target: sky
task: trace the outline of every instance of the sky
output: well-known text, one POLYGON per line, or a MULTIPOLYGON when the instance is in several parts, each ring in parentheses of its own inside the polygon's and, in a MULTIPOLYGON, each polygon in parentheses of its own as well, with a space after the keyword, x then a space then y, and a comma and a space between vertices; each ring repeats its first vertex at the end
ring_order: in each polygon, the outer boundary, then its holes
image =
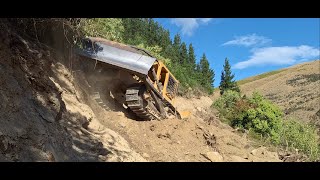
POLYGON ((155 18, 162 26, 170 31, 171 39, 173 40, 174 35, 178 33, 181 35, 181 39, 188 44, 192 43, 194 47, 197 60, 198 62, 203 53, 205 53, 212 69, 215 71, 215 78, 214 87, 218 87, 220 82, 220 78, 225 58, 228 58, 232 68, 231 70, 235 75, 235 80, 245 79, 244 78, 287 67, 300 63, 313 60, 320 59, 320 52, 319 48, 320 38, 320 18, 155 18))

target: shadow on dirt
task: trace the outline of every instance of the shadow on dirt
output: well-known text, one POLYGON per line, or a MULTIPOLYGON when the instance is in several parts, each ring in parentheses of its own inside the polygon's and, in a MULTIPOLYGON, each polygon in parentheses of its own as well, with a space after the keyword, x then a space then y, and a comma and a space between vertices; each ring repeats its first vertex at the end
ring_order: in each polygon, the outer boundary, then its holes
POLYGON ((0 128, 0 161, 101 161, 100 156, 106 156, 111 153, 108 149, 104 148, 102 142, 93 137, 86 128, 90 120, 80 114, 68 112, 65 103, 62 99, 62 94, 48 76, 53 74, 51 66, 54 61, 53 56, 50 56, 50 51, 44 47, 40 47, 39 44, 31 43, 23 39, 12 31, 1 22, 0 27, 0 118, 1 125, 0 128))

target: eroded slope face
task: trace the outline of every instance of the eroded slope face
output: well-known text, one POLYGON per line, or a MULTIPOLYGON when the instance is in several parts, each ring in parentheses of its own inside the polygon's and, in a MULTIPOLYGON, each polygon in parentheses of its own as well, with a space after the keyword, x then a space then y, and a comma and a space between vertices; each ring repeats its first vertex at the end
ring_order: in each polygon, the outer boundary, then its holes
POLYGON ((50 52, 43 49, 19 37, 11 35, 1 30, 0 55, 0 120, 1 124, 0 129, 0 160, 3 161, 145 161, 145 159, 131 149, 126 141, 117 133, 100 125, 98 120, 92 110, 87 104, 90 99, 88 94, 77 85, 74 77, 68 68, 59 62, 65 62, 62 56, 53 58, 50 52))

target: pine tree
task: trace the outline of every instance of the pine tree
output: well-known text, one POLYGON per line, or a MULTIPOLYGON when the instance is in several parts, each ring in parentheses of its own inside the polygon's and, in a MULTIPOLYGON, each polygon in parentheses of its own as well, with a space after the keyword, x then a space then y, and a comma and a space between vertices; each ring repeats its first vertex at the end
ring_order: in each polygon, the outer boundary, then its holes
POLYGON ((164 50, 169 46, 171 45, 170 33, 169 30, 166 30, 162 28, 162 29, 159 41, 161 43, 159 43, 163 50, 164 50))
POLYGON ((213 86, 215 73, 214 72, 210 67, 208 59, 207 59, 205 54, 204 53, 200 60, 200 72, 201 77, 199 77, 200 84, 206 89, 210 92, 213 90, 213 86))
POLYGON ((174 52, 173 50, 174 54, 173 54, 174 56, 172 57, 172 61, 176 63, 179 63, 181 58, 180 54, 180 50, 181 42, 180 34, 176 34, 174 37, 174 41, 173 44, 174 52))
POLYGON ((184 41, 181 45, 180 50, 180 62, 179 60, 180 64, 186 65, 188 60, 188 54, 185 42, 184 41))
POLYGON ((174 38, 173 46, 178 50, 181 44, 181 40, 180 35, 179 33, 175 35, 174 38))
POLYGON ((191 71, 193 72, 195 70, 196 66, 196 59, 194 51, 194 49, 191 43, 189 44, 188 57, 188 63, 191 71))
POLYGON ((231 67, 229 63, 229 61, 226 57, 225 62, 225 64, 223 66, 223 70, 221 74, 221 80, 219 88, 220 89, 220 93, 221 95, 227 90, 231 90, 235 91, 240 92, 240 90, 237 84, 234 79, 234 74, 232 74, 231 69, 231 67))

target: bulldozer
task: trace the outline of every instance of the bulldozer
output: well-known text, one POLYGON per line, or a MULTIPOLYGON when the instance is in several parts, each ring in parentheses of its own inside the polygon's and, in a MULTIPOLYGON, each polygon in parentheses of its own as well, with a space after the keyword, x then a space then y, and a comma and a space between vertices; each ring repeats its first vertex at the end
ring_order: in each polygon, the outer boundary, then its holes
MULTIPOLYGON (((116 71, 111 76, 111 78, 119 78, 116 82, 113 81, 110 85, 114 86, 123 98, 123 105, 136 115, 141 120, 160 120, 175 117, 179 119, 183 118, 175 105, 175 100, 179 86, 179 82, 169 70, 163 62, 151 55, 151 53, 141 48, 112 41, 97 37, 89 37, 81 40, 80 44, 75 51, 77 55, 88 60, 85 64, 94 64, 93 67, 101 74, 100 77, 106 77, 112 71, 116 71)), ((91 78, 97 79, 97 77, 94 73, 91 78)), ((105 83, 103 80, 98 83, 105 83)))

